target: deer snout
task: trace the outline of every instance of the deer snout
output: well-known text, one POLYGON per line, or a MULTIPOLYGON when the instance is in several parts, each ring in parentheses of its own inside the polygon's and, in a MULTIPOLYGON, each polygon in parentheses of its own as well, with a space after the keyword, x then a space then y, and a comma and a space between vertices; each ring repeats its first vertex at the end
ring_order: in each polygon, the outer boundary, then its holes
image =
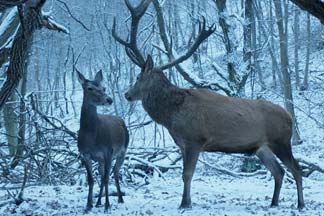
POLYGON ((127 101, 131 101, 132 99, 128 92, 126 92, 125 95, 124 95, 127 101))
POLYGON ((113 101, 111 98, 107 97, 106 100, 107 104, 110 105, 114 102, 113 101))

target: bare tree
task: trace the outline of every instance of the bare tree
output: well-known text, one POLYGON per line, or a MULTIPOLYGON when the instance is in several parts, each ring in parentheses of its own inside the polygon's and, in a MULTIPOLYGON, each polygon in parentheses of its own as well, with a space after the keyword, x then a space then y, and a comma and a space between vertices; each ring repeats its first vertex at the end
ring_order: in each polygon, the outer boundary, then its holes
POLYGON ((311 29, 310 16, 311 15, 307 14, 307 42, 306 55, 306 59, 304 73, 304 77, 302 87, 301 85, 301 90, 307 90, 308 88, 308 83, 309 69, 310 51, 311 33, 311 29))
POLYGON ((299 33, 299 13, 300 13, 299 9, 295 8, 294 11, 294 43, 295 41, 294 48, 294 57, 295 75, 295 83, 296 89, 298 89, 300 85, 299 67, 299 33))
MULTIPOLYGON (((63 26, 59 25, 49 16, 42 13, 42 8, 46 1, 47 0, 28 0, 24 2, 23 13, 23 17, 21 21, 22 24, 17 33, 13 42, 12 47, 10 51, 10 63, 6 73, 7 74, 7 78, 0 91, 0 110, 3 106, 12 93, 17 86, 20 80, 25 72, 24 69, 27 62, 28 56, 29 51, 32 44, 33 34, 35 30, 44 27, 53 30, 66 33, 68 32, 63 26)), ((0 5, 7 5, 9 1, 0 1, 0 5)), ((17 1, 15 2, 21 3, 21 1, 17 1)), ((17 4, 12 5, 16 6, 17 4)))
MULTIPOLYGON (((218 10, 218 22, 222 29, 224 39, 223 40, 227 54, 228 59, 227 64, 228 79, 230 84, 234 86, 235 92, 236 95, 240 95, 244 94, 244 88, 247 80, 250 74, 250 68, 248 65, 247 69, 240 72, 234 60, 237 53, 237 45, 232 39, 230 35, 231 34, 230 27, 226 19, 227 11, 226 4, 227 0, 213 0, 218 10)), ((245 47, 244 60, 251 61, 251 25, 250 23, 246 26, 248 30, 245 30, 245 39, 249 38, 245 41, 245 47)), ((252 6, 252 1, 246 2, 246 7, 251 8, 252 6)), ((247 22, 251 22, 251 17, 250 10, 246 15, 249 17, 247 22)))
POLYGON ((284 27, 283 16, 281 4, 281 0, 274 0, 275 10, 277 20, 278 32, 279 30, 280 49, 281 71, 283 79, 283 91, 285 99, 285 106, 288 111, 292 116, 293 120, 293 139, 295 144, 299 142, 300 141, 300 137, 298 131, 297 121, 295 113, 292 93, 291 84, 291 80, 289 72, 288 53, 288 38, 287 32, 284 27))

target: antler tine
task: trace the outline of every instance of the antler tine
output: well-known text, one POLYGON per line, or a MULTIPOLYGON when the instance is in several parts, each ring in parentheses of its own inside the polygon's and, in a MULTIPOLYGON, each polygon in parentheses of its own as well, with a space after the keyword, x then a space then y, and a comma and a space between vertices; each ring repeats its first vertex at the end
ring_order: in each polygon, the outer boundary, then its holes
POLYGON ((211 34, 215 32, 216 28, 215 24, 212 25, 206 29, 206 20, 204 16, 202 16, 202 22, 199 22, 199 33, 196 39, 189 49, 187 50, 188 51, 178 58, 164 65, 160 66, 160 70, 161 68, 162 70, 170 68, 186 60, 195 52, 203 41, 208 38, 211 34))
POLYGON ((119 37, 116 32, 116 19, 114 16, 113 21, 112 32, 112 36, 113 36, 115 40, 121 44, 127 47, 129 47, 129 43, 119 37))
POLYGON ((75 70, 76 71, 81 74, 82 74, 81 71, 80 72, 74 63, 73 66, 73 67, 75 70))
POLYGON ((139 49, 137 46, 137 35, 139 22, 142 17, 147 9, 151 1, 152 0, 142 0, 139 5, 135 7, 131 4, 129 0, 125 0, 125 3, 127 7, 131 14, 131 18, 130 37, 129 42, 126 41, 117 35, 116 30, 116 21, 114 17, 114 19, 112 29, 112 35, 116 41, 123 45, 126 49, 126 53, 132 61, 134 63, 140 67, 143 68, 145 64, 145 62, 144 58, 139 49))
POLYGON ((148 7, 151 2, 151 0, 143 0, 136 9, 138 11, 136 11, 138 16, 141 17, 144 15, 148 7))
POLYGON ((125 0, 125 3, 127 7, 131 13, 133 17, 139 18, 143 16, 149 5, 151 1, 152 0, 142 0, 138 6, 134 7, 133 7, 129 1, 130 0, 125 0))
POLYGON ((130 0, 124 0, 125 3, 128 9, 131 13, 134 11, 134 8, 129 1, 130 0))
POLYGON ((206 27, 205 28, 206 24, 206 20, 204 16, 202 16, 202 22, 199 22, 199 32, 203 31, 206 27))
POLYGON ((142 67, 144 63, 140 63, 140 60, 138 58, 130 48, 126 47, 125 49, 127 56, 131 59, 133 63, 140 67, 142 67))

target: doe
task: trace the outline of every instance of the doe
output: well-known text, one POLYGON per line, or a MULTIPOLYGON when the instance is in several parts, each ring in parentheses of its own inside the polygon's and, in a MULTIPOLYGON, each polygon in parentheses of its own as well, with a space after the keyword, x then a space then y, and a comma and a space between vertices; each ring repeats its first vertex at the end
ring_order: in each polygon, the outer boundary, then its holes
POLYGON ((111 105, 113 101, 105 92, 105 88, 100 85, 103 78, 101 69, 96 75, 93 81, 88 80, 77 70, 78 79, 83 89, 83 102, 81 110, 80 125, 80 129, 78 135, 78 148, 81 155, 82 161, 86 168, 89 188, 86 208, 86 212, 90 210, 93 206, 93 192, 94 180, 92 170, 92 160, 97 161, 99 165, 99 172, 101 179, 99 196, 96 205, 96 207, 100 206, 103 189, 105 187, 105 212, 110 206, 108 195, 108 186, 110 170, 111 170, 112 160, 116 159, 116 160, 113 170, 118 197, 118 203, 123 203, 123 199, 119 182, 119 172, 120 168, 123 163, 129 140, 129 134, 124 122, 120 117, 109 115, 98 114, 96 106, 107 105, 111 105))

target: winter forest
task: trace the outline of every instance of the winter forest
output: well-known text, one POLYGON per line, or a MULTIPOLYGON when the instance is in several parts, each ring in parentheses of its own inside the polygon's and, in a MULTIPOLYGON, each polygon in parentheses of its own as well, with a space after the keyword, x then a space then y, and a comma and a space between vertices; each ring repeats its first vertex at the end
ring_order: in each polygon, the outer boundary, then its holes
POLYGON ((324 215, 324 0, 175 0, 0 0, 0 215, 239 215, 324 215))

